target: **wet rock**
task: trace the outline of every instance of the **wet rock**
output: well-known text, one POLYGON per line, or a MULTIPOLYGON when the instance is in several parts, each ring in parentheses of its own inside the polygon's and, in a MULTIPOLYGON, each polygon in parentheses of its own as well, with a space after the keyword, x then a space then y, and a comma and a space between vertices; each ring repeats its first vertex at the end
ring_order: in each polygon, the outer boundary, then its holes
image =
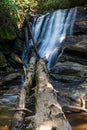
POLYGON ((85 20, 87 17, 87 7, 86 6, 84 7, 77 7, 77 8, 76 21, 85 20))
MULTIPOLYGON (((72 104, 71 98, 74 99, 74 97, 77 101, 77 98, 80 98, 82 94, 86 94, 87 90, 87 67, 86 65, 82 65, 74 62, 67 61, 65 62, 61 62, 57 63, 53 69, 52 69, 50 73, 51 75, 52 84, 53 84, 55 89, 57 89, 60 93, 59 92, 60 96, 58 97, 61 103, 61 96, 62 98, 62 103, 69 104, 70 104, 70 101, 72 104)), ((74 102, 75 104, 75 101, 74 102)))
POLYGON ((71 38, 68 39, 68 42, 66 39, 66 43, 70 42, 68 43, 70 44, 65 44, 64 47, 64 51, 67 53, 75 56, 75 55, 80 57, 84 56, 82 57, 87 56, 87 38, 83 37, 78 38, 80 37, 75 37, 77 38, 76 40, 74 36, 73 38, 72 36, 70 41, 69 39, 71 38), (82 39, 82 40, 81 41, 81 39, 82 39))
POLYGON ((6 54, 10 52, 12 43, 13 43, 13 40, 0 40, 0 51, 1 51, 6 54))
POLYGON ((16 54, 11 52, 11 53, 6 54, 5 56, 9 64, 14 68, 22 68, 23 64, 22 59, 16 54))
POLYGON ((83 34, 87 34, 87 20, 81 20, 83 21, 79 21, 75 22, 74 31, 74 35, 78 34, 77 35, 81 34, 79 35, 83 34))
POLYGON ((72 89, 76 89, 78 85, 78 88, 81 88, 80 84, 82 84, 87 78, 87 67, 86 65, 82 65, 74 62, 65 61, 67 62, 61 62, 63 63, 59 62, 58 65, 57 63, 53 69, 51 69, 50 76, 51 74, 51 78, 55 87, 57 87, 58 90, 60 87, 60 90, 64 89, 68 92, 69 90, 72 91, 72 89))
POLYGON ((15 53, 11 53, 11 57, 14 61, 18 63, 23 64, 23 62, 21 58, 16 54, 15 53))
POLYGON ((5 57, 1 51, 0 52, 0 69, 6 67, 7 63, 6 59, 5 58, 5 57))
MULTIPOLYGON (((8 88, 8 85, 7 84, 10 84, 10 83, 12 84, 15 82, 17 84, 16 81, 17 80, 20 79, 20 82, 21 82, 21 76, 22 76, 23 72, 13 72, 13 73, 9 73, 9 74, 6 73, 7 74, 0 79, 0 86, 2 86, 1 89, 3 88, 4 89, 4 87, 8 88), (5 85, 6 85, 6 86, 5 85)), ((9 86, 10 86, 10 85, 9 86)))
POLYGON ((61 51, 62 53, 60 57, 59 55, 58 61, 61 62, 68 61, 77 62, 83 64, 87 64, 87 35, 75 35, 71 36, 67 36, 66 38, 61 45, 60 49, 61 47, 61 51))
POLYGON ((75 22, 74 27, 74 32, 72 32, 76 35, 81 34, 87 34, 87 8, 85 7, 81 7, 77 8, 77 13, 75 22))
POLYGON ((70 61, 80 63, 86 65, 87 65, 87 37, 86 39, 87 36, 85 35, 81 36, 73 36, 67 37, 62 48, 63 48, 62 54, 61 55, 58 60, 59 62, 70 61))
POLYGON ((23 50, 23 42, 18 39, 14 39, 12 40, 6 40, 0 41, 0 49, 3 53, 9 65, 9 67, 18 68, 22 67, 22 63, 23 64, 21 59, 23 50))
POLYGON ((65 48, 64 52, 61 56, 61 58, 60 56, 58 60, 59 62, 63 62, 67 61, 79 63, 83 65, 87 65, 87 57, 86 59, 87 55, 86 53, 81 53, 80 55, 80 52, 74 51, 70 49, 65 48))
POLYGON ((11 40, 1 40, 0 43, 0 50, 4 53, 6 54, 10 52, 14 52, 20 54, 22 54, 23 48, 23 41, 22 41, 18 39, 15 39, 11 40))
POLYGON ((87 66, 72 62, 66 61, 68 62, 64 62, 62 63, 60 62, 55 65, 51 70, 51 72, 56 73, 54 74, 65 75, 70 76, 68 75, 75 76, 83 76, 83 77, 87 76, 87 66))
POLYGON ((83 39, 87 39, 87 35, 83 35, 85 34, 81 35, 77 35, 67 36, 64 41, 63 44, 64 47, 66 47, 74 43, 75 43, 85 40, 83 39))
POLYGON ((23 45, 24 45, 23 41, 19 40, 20 39, 15 39, 14 43, 11 47, 12 51, 17 54, 20 55, 22 55, 23 49, 23 45))
POLYGON ((70 48, 73 50, 84 53, 85 52, 87 52, 87 39, 85 39, 79 42, 75 43, 74 43, 68 46, 70 48))
POLYGON ((75 61, 76 59, 76 63, 78 60, 78 62, 83 61, 81 62, 86 62, 87 64, 87 36, 85 35, 79 36, 81 35, 77 36, 73 36, 67 37, 62 48, 63 48, 63 52, 61 57, 60 57, 59 61, 61 61, 61 59, 65 61, 66 60, 64 59, 69 60, 71 61, 71 58, 73 62, 73 59, 75 61))

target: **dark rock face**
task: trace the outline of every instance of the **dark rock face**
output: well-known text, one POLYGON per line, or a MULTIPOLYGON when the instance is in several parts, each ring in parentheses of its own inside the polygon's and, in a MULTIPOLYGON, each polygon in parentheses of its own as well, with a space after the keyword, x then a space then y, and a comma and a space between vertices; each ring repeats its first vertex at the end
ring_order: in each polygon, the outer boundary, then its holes
POLYGON ((87 52, 87 39, 85 39, 79 42, 75 43, 74 43, 68 46, 68 48, 69 48, 78 52, 85 53, 87 52))
POLYGON ((0 69, 4 68, 5 66, 6 68, 7 62, 6 60, 5 57, 1 51, 0 52, 0 69))
MULTIPOLYGON (((6 40, 0 41, 0 50, 4 58, 3 60, 6 61, 7 65, 8 66, 14 68, 22 68, 23 65, 22 60, 23 46, 22 41, 18 40, 20 39, 15 39, 13 40, 6 40)), ((0 62, 1 66, 2 64, 2 62, 0 62)), ((7 66, 2 66, 5 67, 7 66)))
MULTIPOLYGON (((62 48, 63 51, 59 57, 58 62, 50 71, 50 75, 51 75, 52 82, 56 89, 57 89, 61 92, 60 93, 59 99, 63 106, 64 102, 66 104, 73 104, 73 102, 77 101, 78 97, 79 99, 83 93, 86 97, 87 93, 87 8, 77 8, 77 14, 74 26, 73 35, 74 36, 67 36, 63 43, 61 48, 62 48), (65 97, 63 99, 62 97, 62 101, 61 100, 61 96, 65 97), (72 101, 72 99, 74 99, 74 100, 72 101)), ((85 100, 86 102, 86 98, 84 96, 85 100)))
POLYGON ((76 35, 80 35, 87 34, 87 8, 83 7, 85 8, 77 8, 77 14, 74 27, 74 32, 72 32, 76 35))

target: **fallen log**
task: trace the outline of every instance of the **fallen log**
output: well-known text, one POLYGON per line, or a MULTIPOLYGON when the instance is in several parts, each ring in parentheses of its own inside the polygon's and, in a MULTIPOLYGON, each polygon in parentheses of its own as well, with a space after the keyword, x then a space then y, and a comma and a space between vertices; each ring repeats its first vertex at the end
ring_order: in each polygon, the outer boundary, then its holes
POLYGON ((23 126, 24 121, 25 117, 25 113, 28 112, 32 112, 26 108, 26 102, 27 92, 29 95, 29 91, 30 87, 31 86, 33 81, 35 69, 34 71, 35 67, 36 59, 36 56, 34 55, 30 58, 29 65, 27 72, 25 76, 25 80, 21 88, 21 89, 18 101, 18 108, 13 110, 17 111, 14 113, 14 116, 12 121, 11 130, 20 130, 23 126))
POLYGON ((49 83, 48 72, 46 66, 43 60, 41 59, 40 59, 37 64, 36 77, 36 84, 37 86, 35 90, 36 104, 36 112, 35 116, 28 117, 25 119, 30 121, 30 123, 28 129, 31 130, 31 129, 34 130, 71 130, 71 127, 66 118, 64 114, 60 105, 57 100, 57 96, 56 92, 50 82, 49 83))

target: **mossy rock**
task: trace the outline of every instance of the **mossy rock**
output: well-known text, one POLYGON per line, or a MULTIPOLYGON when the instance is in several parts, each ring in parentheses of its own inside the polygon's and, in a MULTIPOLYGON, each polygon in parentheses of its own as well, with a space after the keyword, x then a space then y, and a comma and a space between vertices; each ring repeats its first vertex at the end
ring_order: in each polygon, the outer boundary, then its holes
POLYGON ((1 51, 0 52, 0 68, 4 68, 6 66, 7 62, 5 58, 5 57, 1 51))

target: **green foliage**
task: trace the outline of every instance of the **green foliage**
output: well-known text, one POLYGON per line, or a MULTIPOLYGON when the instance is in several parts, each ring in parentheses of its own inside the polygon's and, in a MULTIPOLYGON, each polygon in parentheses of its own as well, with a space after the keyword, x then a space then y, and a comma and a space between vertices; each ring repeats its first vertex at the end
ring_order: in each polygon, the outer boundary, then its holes
POLYGON ((30 5, 34 7, 36 4, 36 2, 33 2, 36 0, 2 0, 0 1, 0 5, 1 13, 4 14, 2 12, 5 12, 5 15, 8 15, 9 18, 13 19, 17 22, 19 22, 23 21, 24 18, 26 14, 29 10, 30 5))
POLYGON ((16 17, 17 9, 16 2, 15 4, 14 0, 2 0, 0 3, 0 8, 4 11, 8 13, 10 17, 11 16, 14 15, 13 17, 16 17))
POLYGON ((44 11, 53 10, 60 9, 69 8, 77 6, 80 6, 87 3, 87 0, 37 0, 38 4, 37 5, 37 9, 40 11, 44 11))
POLYGON ((13 1, 15 0, 4 0, 3 2, 7 9, 12 11, 16 12, 17 7, 15 2, 13 1))
POLYGON ((62 0, 62 2, 59 1, 61 0, 41 0, 43 1, 39 0, 38 1, 38 8, 37 6, 38 9, 43 11, 46 10, 53 10, 61 8, 65 8, 69 7, 69 0, 62 0))
POLYGON ((30 6, 34 8, 36 5, 37 7, 37 1, 35 0, 15 0, 15 2, 18 8, 17 9, 17 13, 18 17, 17 15, 19 22, 23 22, 24 19, 26 14, 29 12, 30 6))
POLYGON ((15 2, 13 1, 15 0, 1 0, 0 3, 0 39, 11 39, 15 38, 16 34, 17 24, 17 7, 15 2))
POLYGON ((22 24, 25 18, 25 16, 28 12, 31 4, 31 7, 35 7, 37 2, 34 0, 0 0, 0 39, 12 39, 16 37, 16 33, 18 29, 18 28, 22 27, 22 24))

